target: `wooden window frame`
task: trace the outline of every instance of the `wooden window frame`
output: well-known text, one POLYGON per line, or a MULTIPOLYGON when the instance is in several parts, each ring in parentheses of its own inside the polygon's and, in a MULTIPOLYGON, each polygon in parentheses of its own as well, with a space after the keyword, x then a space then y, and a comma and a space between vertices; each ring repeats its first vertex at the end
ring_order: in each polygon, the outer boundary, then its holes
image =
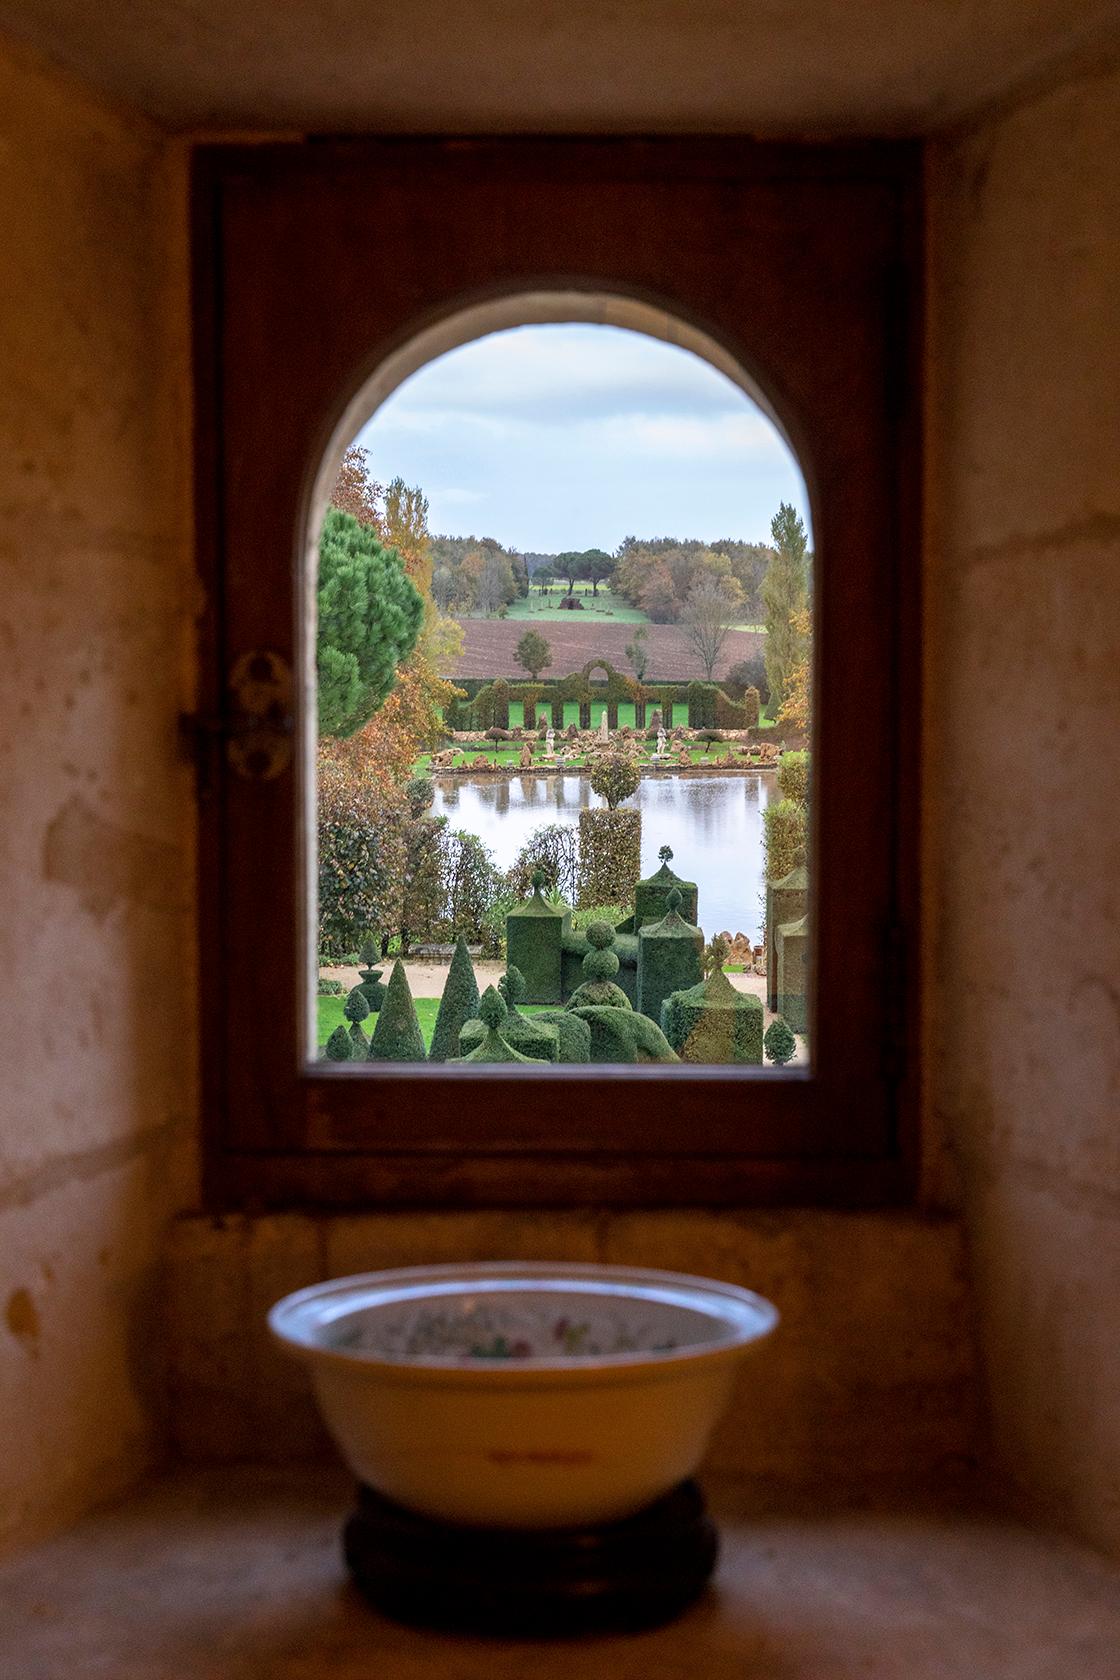
POLYGON ((372 139, 200 148, 193 167, 193 228, 198 552, 208 603, 202 622, 201 715, 213 721, 200 771, 202 1042, 206 1199, 215 1209, 247 1206, 883 1204, 913 1197, 918 1154, 917 823, 922 249, 919 152, 912 144, 776 145, 740 140, 501 140, 372 139), (302 837, 306 790, 300 754, 273 780, 245 780, 230 767, 228 671, 246 650, 275 649, 299 671, 306 535, 317 473, 347 404, 376 367, 429 325, 477 302, 545 290, 607 293, 651 305, 705 333, 754 379, 783 421, 809 483, 817 554, 812 865, 815 997, 811 1071, 719 1067, 357 1068, 301 1064, 302 837))

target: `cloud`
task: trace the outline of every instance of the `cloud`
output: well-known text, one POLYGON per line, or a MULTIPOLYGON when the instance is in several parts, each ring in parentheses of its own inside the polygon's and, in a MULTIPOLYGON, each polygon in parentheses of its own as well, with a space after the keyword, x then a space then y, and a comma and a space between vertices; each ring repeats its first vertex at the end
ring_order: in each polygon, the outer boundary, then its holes
POLYGON ((796 463, 771 422, 742 391, 700 358, 678 347, 618 328, 545 324, 492 335, 441 357, 416 373, 390 397, 359 435, 378 480, 401 476, 429 494, 432 528, 452 534, 468 526, 522 549, 549 551, 597 546, 612 550, 628 533, 765 540, 779 500, 791 500, 807 515, 807 499, 796 463))
POLYGON ((692 353, 633 332, 605 327, 555 325, 521 328, 494 334, 457 349, 429 364, 403 384, 389 401, 410 416, 457 413, 479 417, 497 412, 554 426, 595 413, 711 412, 716 406, 732 412, 744 402, 743 394, 728 379, 692 353))

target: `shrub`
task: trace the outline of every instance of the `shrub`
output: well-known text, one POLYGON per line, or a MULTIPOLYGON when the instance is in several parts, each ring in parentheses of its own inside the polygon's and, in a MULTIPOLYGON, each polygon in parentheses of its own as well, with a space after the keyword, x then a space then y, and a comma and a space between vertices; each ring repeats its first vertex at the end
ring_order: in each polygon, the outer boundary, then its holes
POLYGON ((590 774, 590 783, 593 790, 607 801, 608 809, 613 812, 621 802, 636 792, 640 782, 640 772, 637 760, 632 753, 624 749, 617 749, 600 755, 593 765, 590 774))
POLYGON ((808 800, 810 781, 810 755, 808 751, 795 751, 784 754, 780 760, 778 774, 778 783, 784 798, 804 806, 808 800))
POLYGON ((776 804, 768 806, 763 813, 764 837, 765 879, 771 884, 781 879, 797 865, 805 861, 807 833, 807 818, 805 806, 786 798, 776 804))
POLYGON ((318 887, 321 951, 334 961, 357 948, 369 927, 396 928, 400 923, 407 860, 406 835, 408 816, 404 799, 397 789, 386 789, 372 772, 324 758, 319 765, 318 808, 318 887))
POLYGON ((763 1044, 766 1054, 773 1063, 780 1066, 784 1065, 790 1061, 796 1052, 796 1038, 783 1016, 777 1016, 766 1030, 763 1039, 763 1044))
POLYGON ((502 878, 493 865, 490 851, 476 835, 460 830, 443 830, 441 843, 443 854, 443 901, 438 931, 444 937, 465 937, 470 944, 481 940, 489 911, 503 885, 502 878))
POLYGON ((757 691, 761 704, 768 704, 770 697, 770 689, 767 677, 765 659, 760 651, 733 665, 729 671, 725 680, 727 686, 733 697, 739 699, 745 698, 745 691, 751 688, 757 691))
POLYGON ((319 976, 317 982, 317 996, 341 996, 346 989, 342 982, 337 979, 319 976))
POLYGON ((641 814, 639 810, 616 810, 598 808, 582 810, 579 816, 580 848, 579 905, 629 904, 640 876, 641 814))
POLYGON ((549 823, 535 829, 521 847, 513 864, 506 874, 505 880, 510 892, 521 900, 530 894, 534 874, 539 871, 544 877, 544 884, 548 891, 558 893, 568 900, 574 900, 578 888, 579 838, 577 829, 573 824, 549 823))

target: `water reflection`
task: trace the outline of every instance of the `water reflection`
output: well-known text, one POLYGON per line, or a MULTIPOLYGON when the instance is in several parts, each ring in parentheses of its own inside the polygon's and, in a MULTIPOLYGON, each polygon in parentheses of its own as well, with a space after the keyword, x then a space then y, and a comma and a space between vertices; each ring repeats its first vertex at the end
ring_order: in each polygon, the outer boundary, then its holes
MULTIPOLYGON (((677 872, 698 882, 701 922, 708 935, 725 929, 759 938, 762 888, 762 813, 772 797, 779 797, 771 774, 714 775, 643 777, 635 802, 643 811, 642 866, 644 875, 658 867, 657 850, 665 843, 672 847, 677 872)), ((436 777, 434 815, 447 814, 453 826, 477 833, 490 848, 499 867, 509 867, 531 830, 550 820, 577 822, 579 808, 602 803, 584 776, 527 776, 475 781, 436 777)))

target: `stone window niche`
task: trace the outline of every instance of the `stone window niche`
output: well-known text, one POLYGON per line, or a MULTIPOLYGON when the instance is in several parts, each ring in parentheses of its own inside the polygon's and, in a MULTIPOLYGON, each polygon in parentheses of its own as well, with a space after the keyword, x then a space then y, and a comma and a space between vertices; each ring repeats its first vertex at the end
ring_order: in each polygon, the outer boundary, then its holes
POLYGON ((202 764, 203 1075, 208 1120, 207 1185, 214 1206, 253 1205, 871 1203, 908 1197, 915 1167, 916 977, 907 967, 916 917, 916 638, 919 264, 915 154, 906 146, 778 147, 735 141, 390 141, 203 149, 194 173, 199 561, 208 586, 202 715, 218 721, 202 764), (810 954, 810 1065, 781 1070, 737 1063, 654 1065, 336 1064, 310 1059, 318 905, 313 885, 314 609, 318 535, 341 454, 365 420, 405 378, 445 351, 511 325, 576 321, 623 326, 692 349, 746 391, 784 433, 806 476, 814 522, 814 767, 807 940, 790 940, 791 963, 810 954))

